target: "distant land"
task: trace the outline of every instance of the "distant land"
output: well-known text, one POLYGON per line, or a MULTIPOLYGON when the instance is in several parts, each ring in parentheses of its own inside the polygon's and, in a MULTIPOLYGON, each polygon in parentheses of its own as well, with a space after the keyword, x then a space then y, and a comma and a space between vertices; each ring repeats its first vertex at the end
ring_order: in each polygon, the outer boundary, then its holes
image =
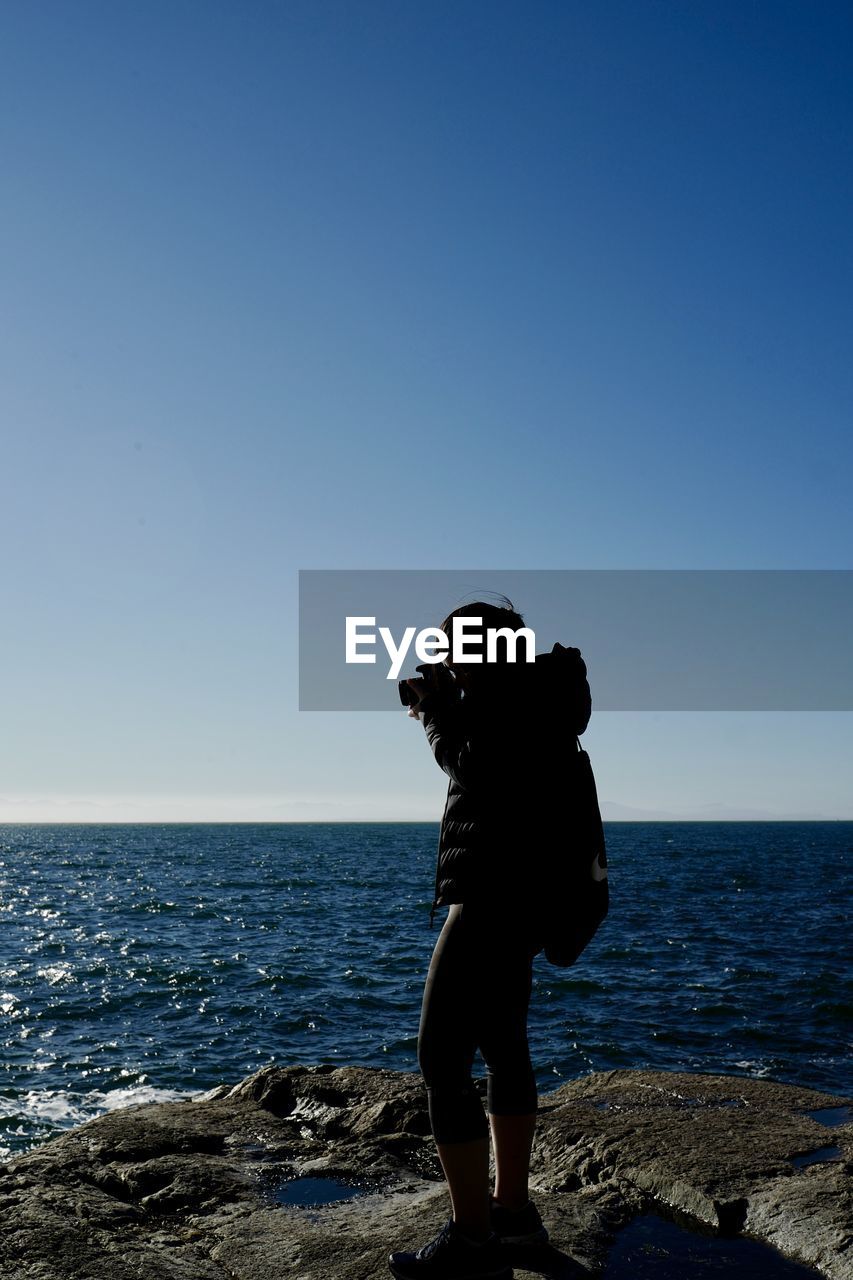
MULTIPOLYGON (((428 808, 422 796, 372 794, 339 799, 284 800, 274 797, 144 797, 95 800, 79 798, 20 798, 0 797, 0 824, 46 825, 117 824, 294 823, 438 823, 441 816, 442 797, 428 808)), ((601 797, 602 818, 607 822, 710 822, 853 822, 853 814, 828 813, 815 810, 778 811, 722 802, 693 805, 685 809, 648 807, 624 804, 601 797)))
POLYGON ((776 813, 762 809, 716 803, 693 807, 685 811, 649 809, 626 805, 602 799, 601 804, 602 816, 605 821, 797 821, 801 822, 816 821, 852 821, 851 817, 845 817, 813 811, 789 812, 776 813))

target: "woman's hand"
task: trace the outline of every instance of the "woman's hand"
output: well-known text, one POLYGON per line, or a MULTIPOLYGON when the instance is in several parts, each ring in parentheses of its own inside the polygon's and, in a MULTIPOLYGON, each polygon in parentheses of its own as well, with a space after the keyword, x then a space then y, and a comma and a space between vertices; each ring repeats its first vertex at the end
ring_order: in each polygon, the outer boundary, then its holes
POLYGON ((416 699, 409 707, 409 713, 412 719, 420 719, 420 705, 428 695, 438 691, 438 683, 430 670, 430 676, 424 677, 417 677, 413 676, 405 682, 410 688, 416 699))
POLYGON ((406 682, 412 690, 417 699, 408 708, 408 713, 412 718, 420 719, 420 703, 429 694, 433 694, 452 703, 457 702, 461 693, 457 684, 446 665, 440 664, 427 664, 423 678, 407 678, 406 682))
POLYGON ((418 709, 421 701, 429 691, 426 681, 420 678, 407 678, 406 682, 416 696, 416 701, 412 703, 408 706, 408 715, 416 720, 420 720, 420 713, 418 709))

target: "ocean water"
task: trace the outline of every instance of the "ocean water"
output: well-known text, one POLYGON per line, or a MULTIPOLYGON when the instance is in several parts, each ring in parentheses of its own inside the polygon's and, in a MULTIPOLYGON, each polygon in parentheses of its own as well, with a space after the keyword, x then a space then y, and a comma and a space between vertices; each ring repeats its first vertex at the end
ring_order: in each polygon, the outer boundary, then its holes
MULTIPOLYGON (((445 910, 429 930, 438 823, 12 825, 0 827, 0 1159, 28 1149, 71 1125, 130 1102, 183 1098, 241 1078, 266 1064, 351 1063, 416 1071, 418 1022, 424 977, 445 910)), ((607 823, 612 912, 578 966, 561 971, 537 956, 529 1022, 531 1052, 541 1093, 593 1070, 645 1067, 766 1077, 848 1094, 852 1091, 850 869, 853 823, 628 823, 607 823)))

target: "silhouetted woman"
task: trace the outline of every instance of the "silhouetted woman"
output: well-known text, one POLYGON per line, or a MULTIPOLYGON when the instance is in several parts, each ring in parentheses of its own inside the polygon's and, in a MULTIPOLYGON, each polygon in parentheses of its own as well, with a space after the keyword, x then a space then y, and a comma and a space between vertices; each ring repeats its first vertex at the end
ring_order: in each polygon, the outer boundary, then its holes
MULTIPOLYGON (((429 680, 408 682, 418 697, 408 714, 421 718, 436 761, 450 779, 441 826, 433 914, 440 904, 450 908, 433 953, 425 985, 418 1038, 418 1061, 426 1086, 431 1127, 450 1192, 452 1213, 438 1237, 415 1252, 392 1252, 388 1265, 399 1280, 427 1277, 507 1279, 511 1274, 504 1243, 546 1241, 548 1234, 528 1192, 529 1162, 536 1120, 537 1090, 526 1036, 533 958, 544 946, 548 892, 546 860, 566 820, 560 825, 560 775, 589 719, 591 707, 585 667, 577 650, 569 681, 562 665, 559 689, 553 688, 552 654, 526 664, 521 642, 515 663, 506 662, 506 649, 498 645, 498 662, 485 662, 485 648, 466 639, 466 651, 482 653, 482 664, 440 664, 432 667, 429 680), (470 1073, 479 1048, 487 1068, 487 1119, 470 1073), (496 1182, 493 1196, 489 1184, 489 1130, 494 1147, 496 1182)), ((482 628, 522 628, 525 622, 512 608, 479 602, 455 609, 440 626, 451 641, 453 617, 482 617, 482 628)))

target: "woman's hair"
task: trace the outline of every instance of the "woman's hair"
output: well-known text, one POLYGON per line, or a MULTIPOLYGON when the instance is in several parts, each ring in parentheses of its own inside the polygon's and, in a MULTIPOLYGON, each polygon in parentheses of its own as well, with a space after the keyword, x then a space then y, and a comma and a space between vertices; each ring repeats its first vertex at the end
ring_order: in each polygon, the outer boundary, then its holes
MULTIPOLYGON (((484 665, 486 656, 485 633, 488 629, 508 628, 514 632, 525 625, 522 615, 515 610, 510 600, 505 596, 500 596, 506 603, 502 606, 479 601, 461 606, 452 611, 441 624, 440 628, 452 642, 452 620, 456 617, 482 617, 482 632, 472 629, 467 630, 465 642, 466 651, 481 654, 484 665)), ((506 661, 507 643, 499 640, 496 650, 497 661, 502 664, 506 661)))

